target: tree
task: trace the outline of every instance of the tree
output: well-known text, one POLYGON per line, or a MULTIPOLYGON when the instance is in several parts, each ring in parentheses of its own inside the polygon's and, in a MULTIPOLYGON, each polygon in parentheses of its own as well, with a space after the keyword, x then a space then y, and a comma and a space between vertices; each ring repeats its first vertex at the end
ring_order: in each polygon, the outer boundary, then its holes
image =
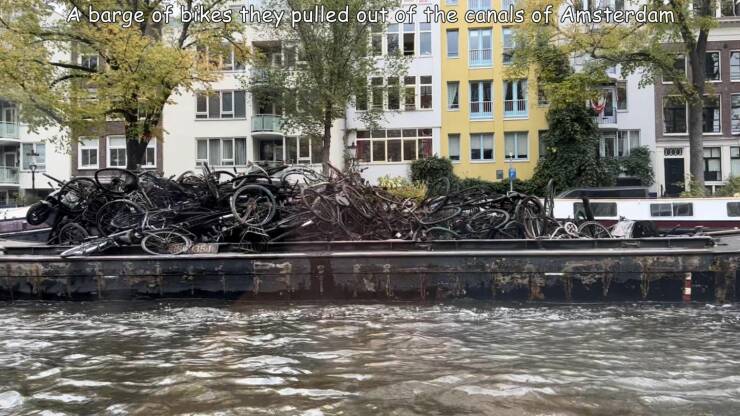
MULTIPOLYGON (((585 85, 596 86, 608 67, 619 65, 623 76, 640 72, 642 85, 650 84, 662 79, 672 82, 673 92, 688 103, 688 126, 691 174, 703 188, 704 180, 703 147, 703 97, 706 90, 705 67, 705 54, 709 31, 716 25, 715 12, 716 0, 648 0, 644 1, 624 2, 630 5, 644 5, 646 12, 666 13, 660 23, 640 23, 634 20, 627 23, 558 23, 560 19, 553 19, 549 25, 536 24, 529 21, 518 27, 515 60, 520 65, 535 63, 542 68, 550 65, 543 57, 554 47, 568 56, 580 56, 589 59, 582 72, 571 76, 567 81, 577 77, 585 85), (676 64, 676 58, 682 54, 688 61, 688 72, 676 64)), ((548 5, 554 5, 554 10, 583 9, 582 0, 533 0, 525 3, 528 10, 543 9, 548 5)), ((567 82, 562 87, 550 85, 554 97, 570 88, 567 82)), ((589 8, 594 5, 589 1, 589 8)))
POLYGON ((176 91, 208 89, 208 84, 219 79, 219 56, 234 49, 241 59, 246 53, 239 19, 233 19, 230 23, 178 22, 180 10, 194 10, 199 7, 206 11, 228 10, 229 0, 72 0, 0 0, 0 86, 4 96, 20 105, 20 119, 34 129, 52 125, 68 127, 73 136, 56 138, 65 142, 76 136, 98 131, 111 119, 121 120, 124 127, 127 151, 127 168, 134 169, 143 162, 147 145, 152 138, 161 136, 162 111, 176 91), (115 23, 101 23, 98 19, 103 11, 122 11, 115 23), (155 22, 152 15, 173 10, 170 25, 155 22), (202 51, 209 51, 210 60, 205 57, 202 51))
POLYGON ((600 159, 598 154, 600 133, 596 124, 593 119, 593 111, 581 102, 575 102, 552 108, 548 113, 549 129, 545 137, 545 143, 547 152, 537 165, 532 181, 541 189, 545 187, 548 181, 553 179, 556 187, 560 189, 567 189, 577 187, 609 186, 614 184, 614 168, 606 159, 600 159))
MULTIPOLYGON (((328 174, 331 148, 331 131, 335 120, 345 118, 347 109, 351 104, 367 100, 368 94, 382 94, 386 92, 400 98, 402 92, 399 78, 406 72, 407 60, 397 53, 381 57, 376 43, 371 44, 371 34, 382 36, 386 24, 361 22, 356 19, 357 12, 375 10, 393 10, 401 5, 398 0, 273 0, 267 2, 266 8, 285 11, 289 17, 294 12, 312 11, 317 7, 327 11, 346 12, 347 22, 324 22, 285 22, 277 28, 267 25, 263 26, 261 30, 272 35, 271 39, 280 39, 285 57, 281 65, 277 65, 266 56, 255 50, 252 56, 253 75, 243 81, 246 87, 257 101, 268 102, 282 108, 282 130, 296 132, 322 142, 322 163, 324 172, 328 174), (368 79, 374 75, 395 81, 368 90, 368 79)), ((364 123, 372 128, 382 119, 382 106, 371 106, 359 114, 364 123)))

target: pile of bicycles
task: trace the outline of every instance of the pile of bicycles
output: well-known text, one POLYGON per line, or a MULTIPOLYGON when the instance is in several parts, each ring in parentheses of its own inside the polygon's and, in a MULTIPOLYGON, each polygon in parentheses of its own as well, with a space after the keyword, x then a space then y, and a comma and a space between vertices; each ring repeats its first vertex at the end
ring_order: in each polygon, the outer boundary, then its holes
POLYGON ((92 178, 76 178, 64 183, 48 176, 60 186, 45 199, 31 206, 26 219, 31 225, 50 224, 49 244, 73 247, 62 252, 63 257, 96 254, 113 247, 140 246, 143 251, 156 255, 173 255, 189 253, 195 243, 230 243, 235 247, 250 252, 266 251, 271 243, 297 241, 396 240, 426 241, 458 239, 523 239, 612 238, 609 230, 595 221, 560 222, 552 217, 552 192, 544 200, 512 191, 503 196, 481 187, 455 189, 446 178, 427 185, 430 194, 420 200, 400 197, 390 190, 368 184, 356 167, 343 171, 332 167, 329 175, 323 175, 307 167, 284 165, 267 169, 251 163, 246 172, 214 170, 204 163, 200 173, 186 172, 177 177, 164 178, 149 172, 138 173, 116 168, 99 169, 92 178))

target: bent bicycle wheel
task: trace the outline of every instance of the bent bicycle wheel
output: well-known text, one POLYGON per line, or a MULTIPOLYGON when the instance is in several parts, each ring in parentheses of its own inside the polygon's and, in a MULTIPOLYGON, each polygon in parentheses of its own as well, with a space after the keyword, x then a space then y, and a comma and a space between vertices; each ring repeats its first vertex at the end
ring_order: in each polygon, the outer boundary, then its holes
POLYGON ((138 177, 132 172, 126 169, 114 168, 103 168, 105 169, 100 169, 95 172, 95 181, 101 189, 110 193, 120 195, 130 192, 138 187, 138 177))
POLYGON ((101 207, 96 216, 96 223, 100 232, 104 235, 109 235, 121 231, 135 228, 140 226, 145 216, 145 210, 139 205, 131 201, 119 199, 107 203, 101 207))
POLYGON ((60 230, 57 239, 59 245, 67 245, 80 244, 86 240, 89 236, 89 234, 85 228, 79 224, 72 222, 64 225, 60 230))
POLYGON ((86 178, 75 178, 64 184, 59 192, 58 198, 63 205, 71 212, 76 213, 82 212, 87 206, 88 201, 94 196, 97 190, 97 185, 92 179, 86 178))
POLYGON ((230 198, 230 207, 233 214, 241 224, 255 226, 263 226, 272 220, 276 212, 276 201, 274 196, 270 190, 260 185, 250 184, 239 188, 230 198))
POLYGON ((578 227, 578 231, 579 235, 589 238, 598 239, 604 239, 613 238, 611 233, 609 231, 605 226, 598 222, 592 221, 582 223, 578 227))
POLYGON ((40 201, 31 205, 27 211, 26 216, 26 220, 28 224, 34 226, 39 225, 46 221, 50 215, 52 209, 48 203, 44 201, 40 201))
POLYGON ((141 242, 141 246, 143 250, 150 254, 157 255, 178 255, 188 252, 192 246, 192 242, 189 238, 182 234, 172 230, 160 230, 148 233, 141 242))

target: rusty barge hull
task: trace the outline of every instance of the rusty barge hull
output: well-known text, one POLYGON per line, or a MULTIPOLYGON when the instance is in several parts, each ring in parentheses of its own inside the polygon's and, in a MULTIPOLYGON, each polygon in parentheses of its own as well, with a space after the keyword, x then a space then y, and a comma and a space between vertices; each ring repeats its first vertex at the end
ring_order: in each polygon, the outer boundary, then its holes
MULTIPOLYGON (((464 297, 503 300, 574 301, 626 300, 678 301, 682 299, 686 277, 691 277, 693 301, 734 302, 740 251, 740 237, 732 236, 718 239, 708 237, 628 240, 515 241, 456 241, 422 244, 407 242, 365 242, 297 243, 273 246, 268 254, 243 254, 231 252, 174 256, 152 256, 123 251, 109 255, 80 258, 60 258, 61 248, 42 246, 6 247, 0 259, 0 300, 22 299, 67 300, 196 297, 265 300, 317 299, 394 301, 399 300, 442 300, 464 297)), ((236 247, 221 247, 228 251, 236 247)))

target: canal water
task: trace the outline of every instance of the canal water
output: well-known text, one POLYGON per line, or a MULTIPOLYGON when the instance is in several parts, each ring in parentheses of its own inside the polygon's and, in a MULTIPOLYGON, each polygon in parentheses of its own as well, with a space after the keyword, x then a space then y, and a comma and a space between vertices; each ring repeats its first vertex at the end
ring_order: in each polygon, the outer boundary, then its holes
POLYGON ((733 415, 740 414, 740 308, 649 304, 589 305, 495 305, 474 302, 449 305, 242 304, 189 301, 127 303, 30 303, 0 304, 0 414, 39 415, 111 414, 168 415, 190 414, 237 415, 733 415))

